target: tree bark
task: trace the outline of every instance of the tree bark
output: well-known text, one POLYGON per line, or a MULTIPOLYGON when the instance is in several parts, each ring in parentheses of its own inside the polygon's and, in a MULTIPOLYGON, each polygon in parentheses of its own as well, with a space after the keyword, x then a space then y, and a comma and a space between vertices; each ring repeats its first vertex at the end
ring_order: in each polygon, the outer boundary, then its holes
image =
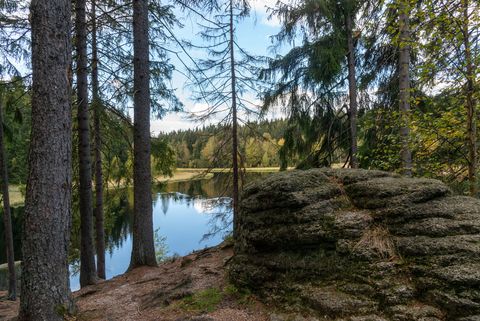
POLYGON ((347 38, 347 53, 348 71, 349 93, 350 108, 349 109, 350 131, 351 140, 350 143, 350 168, 358 168, 357 151, 357 114, 358 110, 357 99, 357 89, 355 65, 355 51, 353 35, 353 25, 352 18, 351 14, 347 11, 345 19, 347 38))
POLYGON ((133 0, 133 25, 134 47, 134 208, 133 231, 133 242, 131 260, 129 269, 144 265, 151 266, 156 266, 153 231, 151 174, 150 109, 149 70, 149 45, 148 22, 148 0, 133 0))
POLYGON ((467 131, 468 161, 468 167, 469 189, 471 196, 476 197, 478 192, 476 169, 477 167, 477 119, 476 104, 474 95, 475 91, 475 77, 474 66, 472 61, 469 24, 469 15, 468 11, 469 5, 469 0, 462 0, 463 16, 463 28, 462 32, 465 55, 466 71, 466 100, 465 105, 467 113, 467 131))
POLYGON ((96 239, 97 267, 97 274, 99 278, 106 279, 105 264, 105 245, 104 222, 103 197, 103 180, 102 159, 101 154, 102 144, 101 125, 100 118, 102 105, 99 95, 98 64, 97 32, 96 9, 96 0, 92 0, 91 5, 92 29, 92 69, 91 73, 92 81, 92 102, 94 113, 94 133, 95 155, 95 215, 96 221, 95 225, 96 239))
POLYGON ((81 287, 95 284, 97 280, 94 254, 93 235, 92 187, 91 174, 91 158, 89 121, 88 98, 87 48, 86 5, 86 0, 76 0, 76 6, 75 10, 76 16, 76 40, 77 68, 76 72, 77 78, 77 101, 78 109, 77 113, 78 129, 79 185, 79 200, 81 241, 80 260, 80 283, 81 287))
POLYGON ((74 306, 70 294, 68 263, 68 249, 70 238, 71 216, 72 145, 71 140, 72 128, 70 76, 71 70, 71 45, 70 40, 71 2, 67 0, 32 0, 30 4, 32 48, 32 117, 31 140, 29 152, 29 172, 27 183, 22 244, 23 259, 22 264, 21 300, 19 321, 62 321, 65 313, 72 312, 74 306))
POLYGON ((16 281, 15 265, 13 236, 11 218, 11 213, 9 195, 8 186, 9 188, 9 180, 8 175, 7 160, 4 143, 3 126, 3 114, 2 97, 0 97, 0 157, 1 179, 1 184, 3 203, 3 214, 5 237, 6 253, 7 257, 9 281, 8 294, 9 300, 16 300, 16 292, 17 288, 16 281))
POLYGON ((410 55, 410 41, 409 18, 409 7, 405 0, 399 0, 399 81, 399 94, 400 128, 400 132, 402 147, 401 153, 402 167, 402 171, 405 176, 412 176, 412 157, 409 142, 410 130, 409 126, 410 112, 410 79, 409 75, 410 55))
POLYGON ((235 57, 234 52, 234 32, 233 9, 233 1, 230 0, 230 10, 229 33, 230 37, 229 41, 230 51, 231 83, 232 109, 232 158, 233 180, 232 208, 233 210, 233 236, 236 240, 238 227, 238 213, 239 191, 239 180, 238 157, 238 141, 237 126, 238 128, 237 119, 237 108, 236 85, 235 57))

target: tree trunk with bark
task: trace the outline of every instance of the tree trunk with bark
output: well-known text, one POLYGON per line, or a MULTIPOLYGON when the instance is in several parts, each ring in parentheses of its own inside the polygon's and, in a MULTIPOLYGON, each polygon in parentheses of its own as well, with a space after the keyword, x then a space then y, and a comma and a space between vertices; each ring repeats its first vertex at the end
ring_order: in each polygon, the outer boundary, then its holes
POLYGON ((102 148, 101 123, 100 118, 102 105, 99 95, 98 64, 97 30, 96 11, 96 0, 92 0, 91 5, 92 29, 92 69, 91 73, 92 83, 92 102, 94 113, 94 117, 95 171, 95 221, 96 242, 97 264, 97 274, 99 278, 106 279, 105 264, 105 245, 104 222, 103 197, 103 176, 101 150, 102 148))
POLYGON ((133 231, 133 242, 130 269, 143 265, 152 266, 156 265, 154 243, 152 210, 151 171, 150 112, 149 69, 149 45, 148 22, 148 0, 133 0, 133 26, 134 48, 134 208, 133 231))
POLYGON ((402 171, 405 176, 412 176, 412 156, 409 144, 410 128, 409 129, 410 109, 410 79, 409 75, 410 57, 410 41, 409 18, 409 4, 404 0, 400 0, 399 3, 399 80, 399 94, 400 128, 400 132, 402 147, 401 151, 402 171))
POLYGON ((89 120, 88 101, 88 82, 87 59, 87 45, 86 4, 86 0, 76 0, 76 6, 75 10, 76 16, 76 40, 77 68, 76 72, 77 78, 77 101, 78 109, 77 113, 78 131, 79 183, 79 201, 81 240, 80 259, 80 283, 81 287, 97 283, 93 238, 92 186, 91 173, 91 160, 89 120))
POLYGON ((71 0, 32 0, 30 5, 32 50, 32 117, 31 140, 29 152, 29 173, 27 181, 22 246, 23 261, 22 266, 21 299, 19 321, 64 321, 63 315, 72 311, 74 307, 70 292, 68 262, 68 248, 70 240, 71 216, 72 146, 71 83, 71 40, 71 0))
POLYGON ((11 212, 8 187, 9 189, 9 183, 7 163, 7 159, 5 150, 3 130, 3 113, 2 98, 0 95, 0 158, 1 180, 1 184, 3 203, 3 214, 5 237, 5 247, 7 259, 9 284, 8 289, 8 300, 16 300, 16 292, 17 288, 16 281, 14 247, 12 227, 11 216, 11 212))
POLYGON ((348 71, 349 93, 350 108, 349 109, 350 131, 350 168, 358 168, 357 151, 357 114, 358 110, 357 99, 357 85, 356 81, 355 58, 355 48, 353 36, 353 23, 351 14, 348 11, 346 14, 345 21, 347 37, 347 55, 348 71))
POLYGON ((465 102, 465 106, 467 113, 467 129, 468 163, 469 190, 471 196, 476 197, 478 192, 477 180, 477 176, 476 172, 477 168, 477 117, 475 95, 475 76, 474 65, 472 59, 470 38, 469 17, 469 0, 462 0, 463 18, 463 26, 462 30, 463 44, 465 56, 466 71, 465 102))
POLYGON ((232 158, 233 180, 232 208, 233 210, 233 233, 234 239, 236 239, 238 227, 238 213, 239 191, 239 179, 238 156, 238 135, 237 130, 238 126, 237 113, 236 79, 234 45, 234 28, 233 1, 230 0, 230 10, 229 33, 230 37, 229 41, 230 51, 231 83, 232 113, 232 158))

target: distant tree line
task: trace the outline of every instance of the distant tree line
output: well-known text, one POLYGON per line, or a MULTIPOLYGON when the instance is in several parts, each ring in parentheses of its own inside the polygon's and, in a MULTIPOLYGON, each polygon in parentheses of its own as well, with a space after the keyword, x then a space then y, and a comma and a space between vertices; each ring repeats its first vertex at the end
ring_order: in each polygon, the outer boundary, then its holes
MULTIPOLYGON (((181 168, 209 168, 214 167, 229 168, 231 164, 229 145, 225 143, 227 127, 222 125, 210 125, 194 129, 182 130, 172 132, 158 135, 158 139, 168 142, 175 152, 176 163, 176 167, 181 168)), ((239 138, 238 147, 240 156, 240 162, 243 167, 280 167, 279 152, 283 145, 283 137, 286 124, 286 120, 282 119, 276 119, 257 122, 250 122, 238 128, 238 134, 239 138)))

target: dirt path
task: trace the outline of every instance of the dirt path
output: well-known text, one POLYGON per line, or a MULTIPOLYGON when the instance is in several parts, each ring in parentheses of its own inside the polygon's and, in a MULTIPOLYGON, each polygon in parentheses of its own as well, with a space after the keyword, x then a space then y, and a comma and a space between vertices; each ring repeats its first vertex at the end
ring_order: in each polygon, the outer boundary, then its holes
MULTIPOLYGON (((74 293, 79 311, 76 320, 143 321, 163 320, 168 321, 269 321, 270 318, 266 308, 251 295, 247 293, 241 293, 226 280, 224 265, 232 255, 232 249, 223 245, 213 248, 195 252, 187 256, 164 263, 155 268, 140 268, 123 275, 96 285, 88 287, 74 293)), ((2 300, 0 304, 0 320, 8 320, 15 316, 18 310, 18 304, 2 300)))

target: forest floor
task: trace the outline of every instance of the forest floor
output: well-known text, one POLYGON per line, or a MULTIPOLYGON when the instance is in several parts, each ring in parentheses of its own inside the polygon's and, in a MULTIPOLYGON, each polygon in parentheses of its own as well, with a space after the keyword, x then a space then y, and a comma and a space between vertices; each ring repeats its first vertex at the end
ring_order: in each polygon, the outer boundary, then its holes
MULTIPOLYGON (((248 292, 242 292, 227 281, 225 266, 233 253, 233 248, 224 243, 216 247, 194 252, 187 256, 169 260, 156 267, 142 267, 107 281, 81 289, 73 294, 78 308, 78 313, 72 320, 84 321, 88 320, 131 321, 266 321, 273 320, 272 307, 268 307, 259 302, 254 295, 248 292)), ((18 310, 19 303, 0 299, 0 320, 14 320, 18 310)), ((6 293, 0 293, 0 297, 6 293)))

